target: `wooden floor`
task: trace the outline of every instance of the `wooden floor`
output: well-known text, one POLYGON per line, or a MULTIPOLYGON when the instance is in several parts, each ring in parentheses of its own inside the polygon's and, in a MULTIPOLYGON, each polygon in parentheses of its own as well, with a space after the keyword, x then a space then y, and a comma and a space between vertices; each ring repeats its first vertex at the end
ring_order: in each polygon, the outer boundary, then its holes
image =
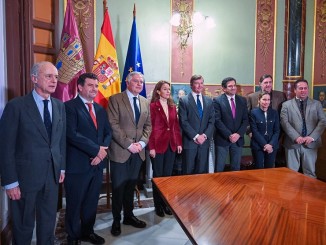
POLYGON ((176 218, 193 244, 319 244, 326 244, 326 183, 305 176, 285 168, 276 168, 265 170, 254 170, 197 175, 179 176, 160 178, 155 178, 154 183, 159 189, 172 210, 176 218))

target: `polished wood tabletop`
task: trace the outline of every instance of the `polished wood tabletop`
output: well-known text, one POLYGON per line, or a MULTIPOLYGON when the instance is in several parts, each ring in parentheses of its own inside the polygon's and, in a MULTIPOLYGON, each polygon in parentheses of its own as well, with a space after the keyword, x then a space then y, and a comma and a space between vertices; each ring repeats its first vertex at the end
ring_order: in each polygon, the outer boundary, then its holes
POLYGON ((273 168, 275 169, 252 170, 196 175, 190 175, 154 178, 153 181, 170 207, 175 217, 193 244, 213 245, 222 244, 320 244, 326 244, 326 183, 317 180, 285 168, 273 168))

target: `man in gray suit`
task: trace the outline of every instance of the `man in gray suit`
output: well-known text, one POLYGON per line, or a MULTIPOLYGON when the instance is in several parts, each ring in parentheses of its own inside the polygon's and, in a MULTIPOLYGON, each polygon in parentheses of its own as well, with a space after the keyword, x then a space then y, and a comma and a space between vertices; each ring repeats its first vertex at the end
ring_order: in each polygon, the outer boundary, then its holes
POLYGON ((145 159, 145 147, 148 142, 151 131, 151 124, 149 106, 147 99, 139 95, 143 88, 145 80, 143 74, 136 72, 130 72, 126 78, 127 88, 124 92, 114 95, 109 98, 109 105, 108 112, 109 120, 113 133, 113 137, 109 149, 110 166, 112 185, 112 211, 114 220, 112 225, 111 232, 112 236, 118 236, 121 232, 120 223, 122 206, 124 213, 124 217, 123 224, 127 225, 131 225, 137 228, 142 228, 146 227, 146 223, 135 217, 133 213, 133 195, 142 163, 145 159))
POLYGON ((49 96, 56 90, 58 76, 58 72, 55 66, 48 62, 41 62, 34 65, 31 71, 31 79, 34 84, 34 90, 26 96, 16 98, 7 103, 0 121, 0 154, 1 160, 0 165, 1 183, 10 199, 10 206, 13 228, 13 244, 31 244, 32 236, 36 219, 36 228, 37 244, 54 244, 54 230, 56 218, 56 212, 58 197, 58 185, 64 181, 66 143, 66 124, 65 109, 62 102, 49 96))
POLYGON ((183 151, 182 154, 182 170, 183 174, 195 174, 208 173, 208 163, 210 142, 212 138, 214 129, 214 110, 212 100, 208 97, 201 94, 204 87, 204 80, 202 76, 198 75, 193 75, 190 80, 190 85, 193 91, 186 96, 180 98, 179 103, 179 108, 178 110, 180 126, 182 130, 183 151))
POLYGON ((312 99, 308 98, 309 91, 308 82, 303 79, 299 79, 294 84, 295 98, 283 103, 281 113, 281 124, 285 133, 284 143, 288 168, 298 171, 301 164, 304 175, 316 178, 315 169, 315 164, 317 157, 317 148, 322 147, 321 136, 326 126, 326 118, 320 102, 312 99))

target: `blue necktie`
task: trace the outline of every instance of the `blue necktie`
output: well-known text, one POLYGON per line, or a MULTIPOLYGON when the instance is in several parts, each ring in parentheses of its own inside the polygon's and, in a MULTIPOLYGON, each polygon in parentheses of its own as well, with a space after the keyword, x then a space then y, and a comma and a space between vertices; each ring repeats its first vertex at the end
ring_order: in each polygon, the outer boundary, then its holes
POLYGON ((303 122, 302 129, 302 137, 305 137, 307 135, 307 131, 305 119, 304 110, 304 102, 302 101, 300 101, 300 111, 302 118, 302 124, 303 122))
POLYGON ((203 114, 203 110, 199 97, 201 95, 197 95, 197 107, 200 119, 202 119, 203 114))
POLYGON ((52 128, 52 124, 49 110, 48 109, 48 104, 49 100, 43 100, 44 106, 44 110, 43 114, 44 120, 44 124, 46 128, 48 135, 50 142, 51 140, 52 128))
POLYGON ((133 102, 135 114, 135 120, 137 126, 140 117, 140 113, 137 103, 137 97, 133 97, 133 102))

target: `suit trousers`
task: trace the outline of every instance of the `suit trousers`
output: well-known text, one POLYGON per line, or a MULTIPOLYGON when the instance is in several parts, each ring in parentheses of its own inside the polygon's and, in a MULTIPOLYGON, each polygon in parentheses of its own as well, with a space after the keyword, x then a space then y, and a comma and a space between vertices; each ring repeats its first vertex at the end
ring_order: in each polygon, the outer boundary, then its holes
POLYGON ((209 154, 209 147, 205 147, 199 146, 197 148, 193 149, 183 149, 182 154, 182 170, 183 174, 199 174, 208 173, 208 168, 209 162, 208 164, 209 154))
POLYGON ((88 236, 94 232, 93 227, 95 223, 98 203, 103 176, 103 170, 97 166, 93 166, 88 172, 79 174, 77 173, 66 173, 65 181, 64 185, 66 194, 66 208, 65 225, 66 231, 68 235, 68 240, 74 240, 79 239, 83 236, 88 236))
POLYGON ((242 153, 242 147, 239 147, 236 143, 232 143, 228 146, 219 146, 215 143, 215 161, 214 172, 223 172, 224 170, 228 154, 229 154, 230 158, 231 169, 232 171, 236 171, 240 170, 240 166, 242 153))
MULTIPOLYGON (((153 171, 153 177, 160 177, 171 176, 173 171, 173 167, 176 154, 176 153, 171 150, 170 146, 169 145, 165 153, 157 153, 155 157, 156 158, 151 158, 153 171)), ((156 207, 165 205, 165 204, 157 189, 155 185, 153 185, 153 192, 154 206, 156 207)))
POLYGON ((133 208, 134 190, 137 183, 138 178, 142 162, 139 154, 132 154, 127 161, 123 163, 120 163, 112 161, 110 163, 110 173, 112 184, 112 212, 114 221, 120 221, 122 208, 124 212, 124 217, 129 217, 133 216, 133 208))
POLYGON ((299 171, 300 165, 302 166, 303 173, 308 176, 313 178, 317 178, 315 171, 315 165, 317 158, 317 148, 315 149, 310 149, 300 145, 301 146, 297 149, 289 149, 285 148, 285 153, 286 157, 287 167, 295 171, 299 171))
POLYGON ((272 153, 268 153, 262 150, 254 150, 253 148, 252 153, 252 154, 254 162, 255 166, 254 164, 255 169, 272 168, 276 167, 275 166, 275 162, 277 151, 278 150, 274 150, 272 153))
POLYGON ((24 192, 24 188, 20 186, 21 194, 21 200, 10 200, 13 229, 13 238, 12 245, 23 245, 31 244, 32 237, 36 218, 36 231, 37 245, 50 245, 54 244, 54 229, 55 225, 58 196, 58 185, 55 181, 52 163, 48 167, 46 182, 38 191, 32 192, 24 192))

